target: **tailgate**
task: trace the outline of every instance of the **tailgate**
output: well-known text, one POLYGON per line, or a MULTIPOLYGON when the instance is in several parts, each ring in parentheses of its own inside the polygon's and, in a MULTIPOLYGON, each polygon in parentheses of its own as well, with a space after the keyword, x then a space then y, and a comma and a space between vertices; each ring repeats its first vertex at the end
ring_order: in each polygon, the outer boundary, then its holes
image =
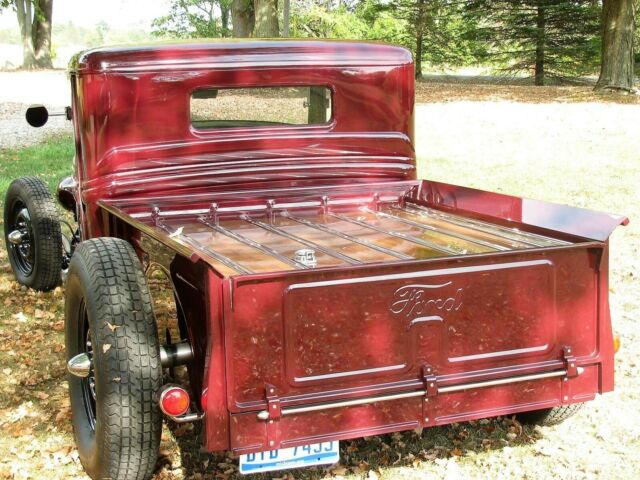
POLYGON ((598 290, 596 265, 602 250, 591 243, 560 248, 388 266, 356 268, 327 272, 296 272, 262 278, 236 277, 226 293, 229 306, 225 313, 225 331, 228 405, 232 412, 254 410, 266 404, 265 388, 272 387, 284 405, 327 401, 359 395, 401 390, 422 377, 428 367, 444 380, 467 374, 478 376, 494 374, 501 368, 510 368, 514 374, 548 366, 561 360, 563 347, 571 345, 575 356, 596 357, 598 350, 598 290))

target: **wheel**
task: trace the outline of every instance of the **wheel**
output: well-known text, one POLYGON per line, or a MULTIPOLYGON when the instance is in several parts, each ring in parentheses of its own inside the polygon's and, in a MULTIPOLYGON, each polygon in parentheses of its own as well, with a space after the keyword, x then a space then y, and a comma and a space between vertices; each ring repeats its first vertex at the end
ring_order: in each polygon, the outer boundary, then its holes
POLYGON ((551 426, 559 424, 563 422, 581 410, 584 405, 583 403, 578 403, 574 404, 564 405, 552 408, 519 413, 516 416, 520 422, 528 424, 535 424, 545 426, 551 426))
POLYGON ((47 186, 38 177, 23 177, 13 181, 8 188, 5 199, 4 216, 5 241, 12 270, 18 282, 36 290, 49 291, 61 283, 62 241, 61 229, 56 206, 47 186))
POLYGON ((158 337, 151 299, 141 265, 131 245, 124 240, 113 238, 98 238, 80 242, 71 260, 66 286, 65 317, 65 331, 73 430, 81 462, 87 473, 94 479, 142 480, 152 475, 158 454, 162 423, 162 416, 156 397, 162 385, 162 373, 158 337))

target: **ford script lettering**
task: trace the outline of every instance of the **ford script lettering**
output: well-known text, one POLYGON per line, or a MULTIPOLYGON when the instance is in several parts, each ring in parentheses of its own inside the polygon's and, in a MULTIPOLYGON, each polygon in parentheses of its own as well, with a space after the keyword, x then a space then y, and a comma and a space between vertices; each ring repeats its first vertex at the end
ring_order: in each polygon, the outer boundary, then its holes
POLYGON ((409 317, 421 316, 427 314, 433 314, 456 311, 460 309, 463 303, 462 298, 463 288, 458 288, 454 294, 446 296, 438 292, 438 290, 452 285, 452 281, 442 284, 431 285, 425 284, 410 284, 397 289, 394 293, 394 300, 389 310, 394 314, 409 317))

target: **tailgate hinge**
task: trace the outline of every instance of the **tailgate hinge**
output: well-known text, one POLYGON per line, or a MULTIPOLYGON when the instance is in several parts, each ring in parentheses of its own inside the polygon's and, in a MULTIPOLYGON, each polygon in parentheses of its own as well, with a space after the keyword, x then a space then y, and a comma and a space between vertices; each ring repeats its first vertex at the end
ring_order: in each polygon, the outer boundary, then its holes
POLYGON ((563 346, 563 360, 565 364, 566 375, 562 379, 561 388, 562 404, 566 404, 570 403, 573 397, 570 379, 577 377, 580 372, 577 366, 576 359, 572 352, 572 348, 569 346, 563 346))
POLYGON ((577 377, 579 374, 576 360, 575 356, 573 356, 572 352, 572 348, 569 346, 563 346, 563 359, 565 363, 566 377, 569 378, 577 377))
POLYGON ((267 404, 268 414, 269 412, 266 428, 267 426, 267 436, 268 448, 271 450, 278 449, 280 445, 279 425, 279 421, 281 417, 281 403, 279 397, 278 397, 276 388, 270 384, 265 384, 265 393, 267 404))
POLYGON ((421 425, 426 426, 435 425, 435 418, 434 404, 433 400, 438 394, 437 378, 434 373, 433 368, 429 365, 424 365, 422 369, 422 380, 424 384, 425 394, 422 400, 422 414, 421 425))

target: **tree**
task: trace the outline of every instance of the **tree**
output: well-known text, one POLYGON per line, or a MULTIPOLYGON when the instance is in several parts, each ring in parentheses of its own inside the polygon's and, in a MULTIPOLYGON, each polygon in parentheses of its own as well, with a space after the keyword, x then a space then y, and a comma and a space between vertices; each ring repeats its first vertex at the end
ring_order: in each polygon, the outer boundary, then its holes
POLYGON ((290 0, 284 0, 283 7, 283 37, 290 37, 290 15, 291 9, 290 0))
POLYGON ((603 0, 602 19, 602 50, 600 75, 595 89, 607 89, 634 92, 634 38, 636 0, 603 0))
POLYGON ((231 7, 232 11, 233 33, 233 37, 244 38, 250 37, 252 36, 255 24, 255 18, 252 0, 233 0, 231 7))
POLYGON ((51 35, 53 4, 53 0, 0 0, 0 10, 6 8, 11 8, 15 10, 17 16, 23 50, 23 68, 52 68, 51 45, 51 35))
POLYGON ((279 36, 279 28, 278 19, 277 0, 253 0, 253 4, 255 15, 254 37, 272 38, 279 36))
POLYGON ((595 68, 599 46, 599 2, 592 0, 473 0, 466 5, 467 18, 475 18, 477 26, 473 33, 480 40, 486 43, 488 55, 486 59, 495 62, 504 70, 512 73, 533 71, 536 85, 543 85, 548 76, 561 77, 586 73, 595 68))
POLYGON ((424 47, 425 35, 428 29, 428 24, 433 23, 433 16, 434 10, 438 8, 438 1, 429 2, 425 0, 398 0, 393 4, 399 16, 405 20, 410 27, 409 33, 412 33, 411 40, 412 45, 415 55, 415 78, 422 78, 422 63, 424 52, 424 47))
POLYGON ((182 38, 201 38, 224 37, 230 36, 229 21, 231 6, 231 0, 171 0, 169 14, 153 20, 152 25, 154 27, 153 34, 159 36, 166 36, 182 38))
MULTIPOLYGON (((386 7, 384 2, 377 2, 394 16, 404 21, 402 43, 413 51, 415 56, 415 70, 416 78, 421 78, 423 61, 433 64, 455 64, 460 65, 468 62, 469 50, 476 50, 475 41, 466 38, 463 20, 464 7, 466 3, 458 0, 392 0, 386 7)), ((468 25, 475 25, 475 20, 472 16, 466 19, 468 25)))

